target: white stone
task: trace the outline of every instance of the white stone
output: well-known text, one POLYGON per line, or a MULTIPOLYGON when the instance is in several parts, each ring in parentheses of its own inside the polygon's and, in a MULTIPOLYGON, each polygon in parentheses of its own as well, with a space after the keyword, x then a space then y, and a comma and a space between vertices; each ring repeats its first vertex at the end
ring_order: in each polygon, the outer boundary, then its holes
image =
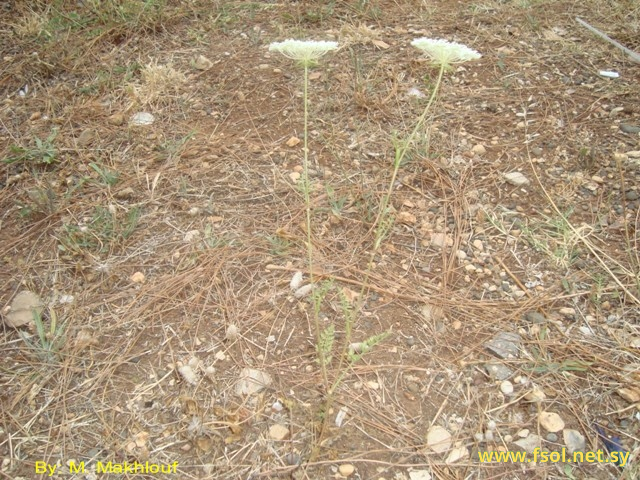
POLYGON ((468 457, 469 453, 468 449, 464 446, 458 446, 460 447, 453 448, 447 457, 445 461, 446 464, 451 464, 456 462, 462 459, 468 457))
POLYGON ((484 145, 480 144, 477 144, 473 146, 471 151, 476 154, 478 155, 482 155, 486 153, 486 149, 484 145))
POLYGON ((427 446, 437 453, 443 453, 449 450, 452 442, 451 438, 451 434, 444 428, 437 425, 433 425, 428 431, 426 440, 427 442, 427 446))
POLYGON ((563 438, 569 454, 572 454, 577 451, 585 451, 586 447, 586 443, 585 438, 579 431, 571 429, 565 429, 563 432, 563 438))
POLYGON ((131 123, 134 125, 150 125, 154 123, 155 117, 151 113, 145 112, 140 112, 135 114, 131 118, 131 123))
POLYGON ((415 470, 409 472, 409 479, 412 480, 432 480, 432 476, 431 476, 430 472, 429 472, 425 470, 415 470))
POLYGON ((504 380, 500 385, 500 389, 503 394, 508 396, 513 394, 514 390, 513 384, 508 380, 504 380))
POLYGON ((522 186, 527 185, 531 182, 520 172, 513 172, 507 173, 503 175, 504 179, 510 184, 516 186, 522 186))

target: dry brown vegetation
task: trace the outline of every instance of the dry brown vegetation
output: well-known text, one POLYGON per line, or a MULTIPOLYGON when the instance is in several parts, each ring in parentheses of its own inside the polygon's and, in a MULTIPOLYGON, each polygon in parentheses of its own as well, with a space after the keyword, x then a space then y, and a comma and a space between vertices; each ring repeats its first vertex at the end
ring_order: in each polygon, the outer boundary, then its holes
POLYGON ((640 8, 632 0, 402 1, 295 2, 58 0, 49 2, 4 2, 1 17, 0 192, 0 307, 8 306, 19 291, 30 290, 44 299, 41 327, 2 328, 0 478, 37 479, 36 462, 61 465, 58 478, 89 479, 96 461, 178 463, 178 474, 102 474, 96 478, 340 478, 339 466, 353 465, 351 478, 374 479, 481 479, 638 479, 640 443, 640 263, 637 232, 640 208, 640 65, 574 22, 579 16, 636 52, 640 52, 640 8), (317 276, 335 283, 322 305, 321 319, 344 335, 339 289, 354 299, 365 281, 368 288, 352 334, 355 342, 388 331, 386 339, 348 371, 328 412, 318 366, 309 298, 295 299, 288 285, 295 272, 306 268, 305 206, 296 181, 302 158, 302 110, 300 69, 266 49, 270 43, 288 38, 335 40, 341 45, 310 74, 313 242, 317 276), (436 70, 408 43, 419 36, 452 39, 480 51, 484 58, 449 71, 427 129, 412 145, 394 188, 395 224, 367 274, 377 208, 390 180, 394 138, 404 138, 422 111, 432 83, 436 70), (619 438, 630 458, 626 467, 594 463, 480 463, 477 452, 517 450, 513 442, 529 432, 540 436, 540 447, 556 452, 564 446, 562 430, 554 438, 540 424, 540 412, 552 412, 585 437, 587 451, 606 448, 594 425, 619 438), (467 450, 455 463, 427 446, 426 433, 437 424, 452 434, 452 448, 467 450), (274 381, 257 395, 237 395, 236 384, 245 367, 267 372, 274 381), (485 344, 501 332, 518 333, 517 356, 497 359, 485 344), (486 366, 493 362, 510 368, 511 394, 486 366), (503 174, 520 171, 531 183, 514 187, 503 174), (86 474, 63 473, 70 460, 87 463, 86 474), (135 125, 132 119, 141 111, 154 114, 151 125, 135 125), (283 440, 275 440, 274 424, 288 430, 283 440), (617 70, 620 79, 603 78, 600 70, 617 70), (334 419, 341 410, 347 415, 339 427, 334 419))

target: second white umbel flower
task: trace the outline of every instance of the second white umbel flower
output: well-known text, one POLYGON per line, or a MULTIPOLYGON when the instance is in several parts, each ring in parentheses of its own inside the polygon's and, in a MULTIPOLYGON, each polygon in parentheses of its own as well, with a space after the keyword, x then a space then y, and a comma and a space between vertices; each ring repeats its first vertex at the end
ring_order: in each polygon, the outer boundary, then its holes
POLYGON ((276 51, 291 59, 299 61, 308 66, 330 51, 338 49, 338 43, 330 41, 315 41, 309 40, 305 41, 289 39, 282 42, 275 42, 270 44, 269 51, 276 51))
POLYGON ((481 54, 465 45, 454 42, 450 42, 443 39, 432 39, 423 37, 412 40, 411 45, 421 50, 433 59, 434 63, 440 65, 449 66, 455 63, 460 63, 481 58, 481 54))

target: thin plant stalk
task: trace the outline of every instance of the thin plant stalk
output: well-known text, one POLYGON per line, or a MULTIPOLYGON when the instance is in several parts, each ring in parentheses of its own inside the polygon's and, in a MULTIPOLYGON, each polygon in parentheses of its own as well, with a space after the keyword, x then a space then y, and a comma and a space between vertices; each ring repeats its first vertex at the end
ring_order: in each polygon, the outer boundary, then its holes
MULTIPOLYGON (((378 214, 372 227, 375 232, 375 238, 373 248, 370 256, 359 296, 359 300, 356 306, 356 311, 359 311, 363 304, 373 265, 374 258, 380 247, 386 233, 384 228, 380 228, 387 220, 387 209, 394 190, 394 185, 401 165, 407 153, 409 147, 412 143, 420 129, 422 128, 434 102, 441 85, 443 76, 446 68, 446 64, 441 64, 436 82, 428 102, 410 134, 399 149, 395 154, 392 176, 387 191, 383 197, 380 206, 378 214)), ((341 372, 333 383, 328 392, 328 396, 331 397, 341 382, 344 376, 343 370, 345 359, 351 343, 351 337, 352 329, 348 319, 345 331, 345 337, 337 371, 341 372)))
MULTIPOLYGON (((383 196, 378 215, 373 227, 376 228, 380 218, 384 216, 393 192, 394 186, 400 166, 405 157, 409 147, 413 141, 418 132, 422 127, 438 93, 446 66, 443 63, 440 67, 438 76, 434 87, 428 102, 423 112, 419 118, 414 128, 402 146, 400 150, 396 152, 392 176, 387 193, 383 196)), ((376 239, 376 251, 379 247, 380 240, 376 239)))
MULTIPOLYGON (((309 275, 309 281, 311 285, 315 285, 313 266, 313 249, 311 229, 311 210, 309 170, 308 126, 308 75, 309 67, 308 62, 304 62, 304 69, 303 93, 304 105, 303 160, 303 191, 306 210, 306 238, 309 275)), ((313 318, 317 348, 318 360, 320 365, 323 382, 325 386, 329 385, 325 353, 320 346, 321 331, 319 317, 319 311, 314 301, 313 318)))

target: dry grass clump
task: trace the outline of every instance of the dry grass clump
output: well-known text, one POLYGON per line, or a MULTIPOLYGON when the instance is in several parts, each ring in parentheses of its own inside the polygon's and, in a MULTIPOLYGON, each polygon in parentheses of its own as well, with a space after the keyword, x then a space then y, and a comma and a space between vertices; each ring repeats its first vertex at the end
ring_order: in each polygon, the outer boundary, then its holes
POLYGON ((174 101, 182 90, 187 80, 186 75, 182 72, 176 69, 170 62, 165 64, 159 64, 156 58, 142 67, 140 71, 141 80, 138 82, 133 82, 128 85, 137 101, 144 105, 150 105, 161 108, 174 101))

